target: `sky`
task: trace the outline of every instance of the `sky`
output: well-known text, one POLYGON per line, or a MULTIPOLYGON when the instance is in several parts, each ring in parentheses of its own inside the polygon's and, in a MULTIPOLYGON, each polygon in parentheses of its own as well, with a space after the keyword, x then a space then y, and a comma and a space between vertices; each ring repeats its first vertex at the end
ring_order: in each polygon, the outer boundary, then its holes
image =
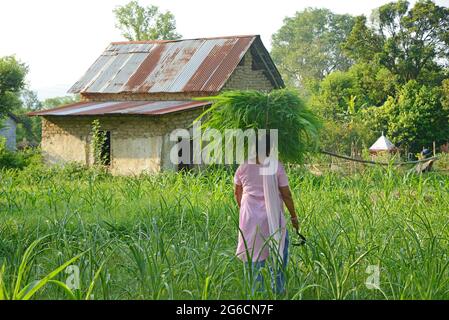
MULTIPOLYGON (((75 83, 102 52, 110 42, 124 40, 119 31, 115 27, 113 9, 120 5, 127 4, 128 0, 0 0, 0 56, 15 54, 17 58, 29 66, 27 81, 29 88, 37 92, 40 99, 65 95, 70 86, 75 83)), ((281 27, 284 18, 308 7, 327 8, 336 13, 362 14, 369 15, 373 9, 392 0, 215 0, 139 0, 141 5, 157 5, 162 11, 169 10, 175 15, 177 30, 184 38, 192 38, 234 35, 260 34, 266 47, 271 49, 271 35, 281 27)), ((449 7, 449 0, 435 0, 437 4, 449 7)))

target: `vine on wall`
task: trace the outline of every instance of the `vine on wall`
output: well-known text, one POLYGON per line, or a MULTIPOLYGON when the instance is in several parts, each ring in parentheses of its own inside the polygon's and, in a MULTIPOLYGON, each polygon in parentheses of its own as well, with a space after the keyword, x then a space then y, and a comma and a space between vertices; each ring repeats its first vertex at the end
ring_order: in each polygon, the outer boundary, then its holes
POLYGON ((95 119, 92 123, 92 137, 91 144, 93 152, 94 158, 94 164, 96 165, 105 166, 107 163, 108 155, 102 151, 106 142, 107 137, 105 132, 107 131, 101 130, 101 125, 99 120, 95 119))

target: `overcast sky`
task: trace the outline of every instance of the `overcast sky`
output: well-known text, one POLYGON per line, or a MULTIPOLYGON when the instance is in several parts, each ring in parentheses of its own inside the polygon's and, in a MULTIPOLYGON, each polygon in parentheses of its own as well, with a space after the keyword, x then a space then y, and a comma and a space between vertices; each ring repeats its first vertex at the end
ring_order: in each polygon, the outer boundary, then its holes
MULTIPOLYGON (((65 95, 69 87, 76 82, 110 42, 124 39, 115 27, 113 10, 116 6, 126 4, 127 0, 0 0, 0 56, 15 54, 18 58, 29 66, 28 82, 31 89, 37 91, 40 99, 56 96, 65 95)), ((372 9, 391 1, 385 0, 213 0, 139 0, 142 5, 154 4, 164 10, 170 10, 176 18, 178 32, 185 38, 191 38, 228 35, 260 34, 268 50, 271 46, 271 35, 281 27, 283 18, 307 7, 325 7, 337 13, 364 14, 369 15, 372 9)), ((449 0, 436 0, 439 5, 449 6, 449 0)))

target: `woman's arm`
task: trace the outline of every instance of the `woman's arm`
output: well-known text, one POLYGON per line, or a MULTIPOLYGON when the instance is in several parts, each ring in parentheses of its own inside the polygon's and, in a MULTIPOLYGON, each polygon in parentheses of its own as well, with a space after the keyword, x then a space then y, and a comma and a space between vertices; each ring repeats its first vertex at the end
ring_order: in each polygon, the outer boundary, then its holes
POLYGON ((292 196, 289 186, 285 186, 283 187, 279 187, 281 194, 282 199, 288 209, 291 216, 291 221, 293 225, 293 227, 297 230, 299 229, 299 225, 292 196))
POLYGON ((241 207, 241 201, 243 190, 243 189, 242 185, 239 185, 235 184, 234 187, 234 193, 235 199, 237 203, 239 208, 241 207))

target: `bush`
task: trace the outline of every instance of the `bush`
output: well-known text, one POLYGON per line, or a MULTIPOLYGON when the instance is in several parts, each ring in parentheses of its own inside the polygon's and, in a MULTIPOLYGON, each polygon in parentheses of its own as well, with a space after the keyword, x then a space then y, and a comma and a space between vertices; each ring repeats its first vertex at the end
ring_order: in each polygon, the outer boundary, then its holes
POLYGON ((14 152, 6 149, 6 142, 4 138, 0 136, 0 169, 23 169, 28 166, 33 164, 34 165, 40 165, 42 161, 41 160, 41 155, 39 149, 33 149, 29 148, 22 151, 14 152))
POLYGON ((374 142, 377 137, 375 132, 374 132, 362 122, 358 119, 354 118, 354 121, 347 123, 339 123, 332 121, 325 121, 323 130, 322 130, 320 138, 320 147, 325 150, 349 155, 352 153, 353 149, 359 152, 370 147, 371 143, 374 142))
POLYGON ((400 91, 396 97, 390 97, 382 107, 377 108, 366 118, 373 123, 369 127, 381 129, 385 129, 386 133, 397 146, 407 147, 410 152, 416 153, 421 151, 423 147, 431 148, 434 140, 437 145, 445 144, 449 136, 449 108, 445 105, 444 92, 440 87, 434 87, 422 86, 415 81, 409 81, 400 91))
POLYGON ((449 171, 449 153, 439 153, 441 154, 437 154, 438 158, 438 159, 435 163, 434 168, 438 170, 449 171))

